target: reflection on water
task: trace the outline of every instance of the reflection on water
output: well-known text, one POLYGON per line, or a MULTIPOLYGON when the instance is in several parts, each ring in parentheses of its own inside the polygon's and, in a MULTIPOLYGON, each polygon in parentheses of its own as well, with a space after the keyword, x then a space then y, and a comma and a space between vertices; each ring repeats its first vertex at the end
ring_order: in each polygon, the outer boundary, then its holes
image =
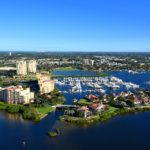
POLYGON ((24 120, 21 114, 17 113, 13 113, 15 114, 5 112, 4 114, 6 118, 10 120, 14 120, 15 122, 15 120, 20 121, 24 121, 24 120))

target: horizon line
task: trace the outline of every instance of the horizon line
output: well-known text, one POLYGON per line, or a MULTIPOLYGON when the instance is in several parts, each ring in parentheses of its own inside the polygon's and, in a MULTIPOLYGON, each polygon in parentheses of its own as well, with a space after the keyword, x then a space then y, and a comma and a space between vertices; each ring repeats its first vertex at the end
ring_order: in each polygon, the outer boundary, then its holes
POLYGON ((134 50, 130 51, 86 51, 72 50, 58 50, 60 51, 56 50, 58 51, 54 50, 40 50, 42 51, 38 50, 0 50, 0 54, 2 52, 31 52, 44 53, 48 52, 55 53, 59 53, 66 52, 70 53, 68 52, 79 53, 150 53, 150 51, 132 51, 134 50))

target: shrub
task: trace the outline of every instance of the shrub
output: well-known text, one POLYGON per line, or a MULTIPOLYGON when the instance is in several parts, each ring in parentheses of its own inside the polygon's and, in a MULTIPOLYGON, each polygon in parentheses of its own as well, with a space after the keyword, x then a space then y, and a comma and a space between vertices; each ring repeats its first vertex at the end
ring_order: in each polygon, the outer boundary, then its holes
POLYGON ((57 128, 52 131, 49 131, 48 134, 50 137, 54 137, 60 135, 60 129, 57 128))
POLYGON ((29 109, 25 109, 25 111, 23 113, 23 118, 26 119, 35 121, 39 121, 40 119, 40 118, 37 112, 34 108, 27 108, 29 109))
POLYGON ((11 104, 12 105, 8 105, 6 108, 6 112, 7 111, 11 113, 18 113, 20 110, 20 105, 11 104))

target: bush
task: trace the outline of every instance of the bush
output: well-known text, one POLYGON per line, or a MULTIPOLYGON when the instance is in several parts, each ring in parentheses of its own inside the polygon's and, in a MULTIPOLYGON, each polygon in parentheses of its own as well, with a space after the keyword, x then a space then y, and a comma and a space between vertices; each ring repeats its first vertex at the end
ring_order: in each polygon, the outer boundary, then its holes
POLYGON ((37 112, 34 108, 27 108, 29 109, 25 109, 25 111, 23 113, 23 118, 26 119, 35 121, 39 121, 40 119, 40 118, 37 112))
POLYGON ((59 135, 60 135, 60 129, 57 128, 52 131, 49 131, 48 134, 50 137, 55 137, 59 135))
POLYGON ((49 131, 48 134, 50 137, 54 137, 58 135, 57 132, 53 131, 49 131))
POLYGON ((0 102, 0 110, 5 110, 7 106, 7 104, 3 102, 0 102))
POLYGON ((50 102, 52 105, 61 104, 65 104, 63 103, 67 100, 62 96, 58 96, 60 97, 52 98, 50 102))
POLYGON ((7 111, 10 113, 18 113, 20 110, 20 105, 10 104, 12 105, 8 105, 6 108, 6 112, 7 111))

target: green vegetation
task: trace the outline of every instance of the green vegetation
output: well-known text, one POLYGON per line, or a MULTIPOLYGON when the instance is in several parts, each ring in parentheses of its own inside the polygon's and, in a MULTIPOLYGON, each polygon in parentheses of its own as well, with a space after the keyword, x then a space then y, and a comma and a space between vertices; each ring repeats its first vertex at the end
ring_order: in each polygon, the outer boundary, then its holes
POLYGON ((59 67, 54 69, 55 70, 61 70, 66 71, 75 70, 79 70, 73 67, 59 67))
POLYGON ((150 106, 142 106, 138 107, 126 108, 120 109, 119 108, 118 113, 121 114, 134 113, 144 111, 150 111, 150 106))
POLYGON ((22 112, 23 118, 26 119, 34 121, 39 121, 46 116, 46 115, 54 110, 51 106, 36 107, 30 106, 24 106, 24 108, 22 112))
POLYGON ((55 131, 49 131, 48 134, 50 137, 54 137, 58 135, 55 131))
POLYGON ((3 102, 0 102, 0 110, 5 110, 7 106, 7 104, 3 102))
POLYGON ((53 78, 57 78, 70 77, 78 77, 76 78, 85 77, 101 77, 101 75, 53 75, 53 73, 51 77, 53 78))
POLYGON ((61 116, 59 119, 62 121, 64 121, 77 124, 82 125, 89 124, 97 122, 101 122, 109 119, 116 115, 117 115, 118 108, 112 107, 109 106, 107 110, 107 111, 99 113, 96 114, 85 119, 80 117, 66 116, 68 115, 61 116))
POLYGON ((80 117, 75 117, 66 115, 62 116, 61 115, 59 119, 62 121, 63 121, 76 124, 83 125, 89 124, 97 122, 102 122, 108 120, 117 115, 123 115, 125 114, 138 112, 145 111, 150 111, 150 106, 142 106, 138 107, 126 108, 118 108, 110 106, 108 106, 107 110, 103 112, 99 113, 96 114, 85 119, 80 117))
POLYGON ((0 110, 5 110, 10 113, 17 113, 22 111, 24 106, 20 105, 13 104, 9 104, 2 102, 0 102, 0 110))
POLYGON ((32 106, 27 106, 16 104, 9 104, 2 102, 0 102, 0 110, 5 110, 10 113, 21 113, 24 119, 26 119, 34 121, 39 121, 45 116, 49 113, 53 111, 54 110, 51 106, 39 107, 34 107, 31 105, 32 106))
POLYGON ((106 73, 100 73, 99 76, 102 77, 106 77, 111 75, 107 73, 106 73))
POLYGON ((60 129, 56 129, 58 128, 54 129, 53 131, 49 131, 48 134, 48 136, 52 137, 56 137, 56 136, 60 135, 60 129))
POLYGON ((64 103, 66 100, 63 94, 62 95, 56 87, 53 92, 52 90, 51 94, 50 92, 51 97, 50 101, 51 105, 61 104, 65 104, 64 103))
POLYGON ((105 121, 117 115, 118 113, 118 108, 113 107, 109 106, 108 110, 99 114, 99 120, 100 122, 105 121))
POLYGON ((65 100, 64 96, 60 93, 59 93, 58 89, 55 89, 54 91, 49 94, 40 95, 36 95, 35 102, 34 104, 25 105, 13 104, 9 104, 2 102, 0 102, 0 110, 5 110, 10 113, 21 113, 24 119, 26 119, 34 121, 39 121, 49 113, 53 111, 55 109, 51 106, 54 105, 58 104, 62 104, 66 101, 65 100))
POLYGON ((82 125, 83 124, 89 124, 97 122, 102 122, 107 120, 117 115, 121 115, 129 113, 133 113, 141 111, 150 111, 150 106, 137 107, 133 108, 119 108, 111 107, 109 106, 108 110, 104 112, 102 112, 87 118, 86 119, 78 117, 67 116, 65 115, 60 117, 61 122, 62 121, 64 121, 68 122, 82 125))
POLYGON ((43 114, 47 114, 53 111, 55 109, 50 106, 46 106, 44 107, 37 107, 36 109, 39 113, 43 114))
POLYGON ((54 91, 51 92, 51 93, 40 95, 41 94, 36 94, 35 101, 35 102, 34 106, 39 107, 46 107, 50 105, 64 104, 64 103, 66 100, 64 96, 63 97, 63 93, 62 95, 56 87, 54 90, 54 91))
POLYGON ((77 78, 84 77, 104 77, 111 76, 107 73, 99 73, 101 74, 93 75, 57 75, 51 74, 52 79, 53 78, 57 78, 70 77, 79 77, 77 78))
POLYGON ((22 109, 21 105, 11 104, 7 104, 6 111, 10 113, 19 113, 22 109))
POLYGON ((24 119, 26 119, 34 121, 40 121, 41 117, 41 116, 38 111, 34 108, 29 108, 31 107, 27 108, 26 108, 23 113, 24 114, 22 114, 24 119))
POLYGON ((33 80, 31 81, 36 80, 38 80, 34 77, 30 77, 26 76, 27 77, 17 77, 19 78, 15 77, 17 78, 7 77, 0 78, 0 87, 5 87, 14 85, 15 86, 20 85, 18 84, 22 82, 23 81, 27 81, 25 82, 29 81, 33 80))
POLYGON ((82 106, 87 105, 89 105, 93 103, 88 101, 90 100, 84 99, 80 99, 79 101, 74 104, 82 106))
POLYGON ((0 79, 0 87, 12 86, 13 84, 15 86, 19 84, 19 82, 15 80, 11 79, 12 80, 6 80, 2 79, 4 80, 0 79))

